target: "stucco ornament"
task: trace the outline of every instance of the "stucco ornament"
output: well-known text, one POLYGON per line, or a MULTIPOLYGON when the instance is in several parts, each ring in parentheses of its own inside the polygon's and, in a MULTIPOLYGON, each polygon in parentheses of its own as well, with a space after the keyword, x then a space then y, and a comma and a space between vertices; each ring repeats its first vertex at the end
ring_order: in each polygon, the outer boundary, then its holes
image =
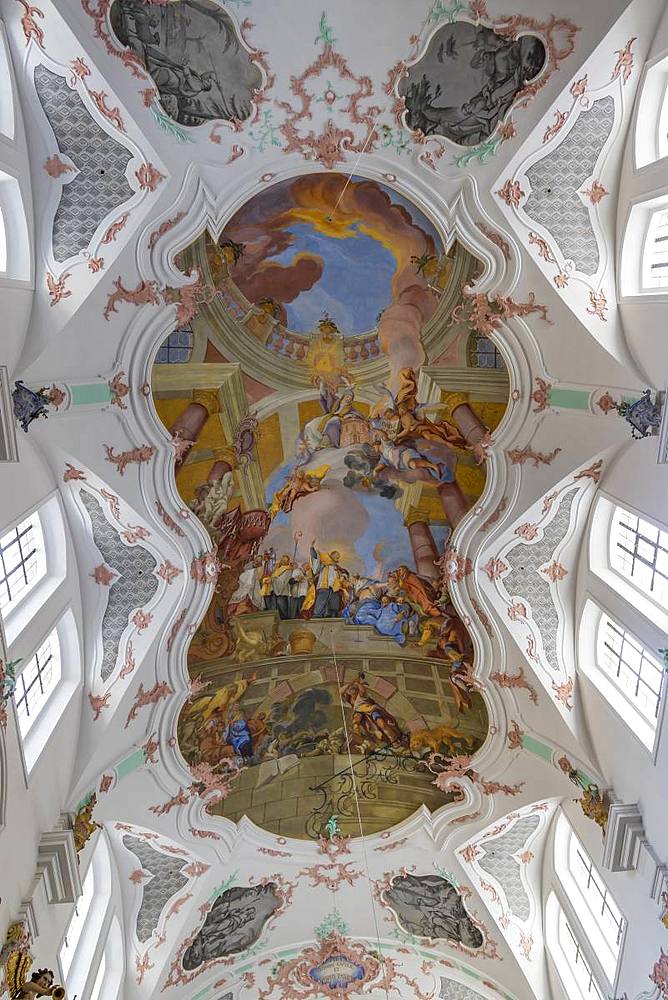
POLYGON ((417 875, 407 873, 392 879, 390 888, 384 891, 382 899, 392 910, 401 928, 409 934, 432 943, 442 940, 462 945, 475 951, 483 946, 483 933, 466 911, 461 892, 451 881, 435 874, 417 875))
POLYGON ((353 940, 334 930, 318 944, 304 948, 295 958, 279 962, 268 978, 266 987, 259 991, 258 1000, 312 1000, 323 997, 333 1000, 346 1000, 350 997, 369 994, 371 990, 384 990, 399 994, 403 991, 402 982, 412 990, 410 995, 420 1000, 428 1000, 429 994, 424 993, 415 980, 402 973, 394 960, 371 949, 364 943, 353 940))

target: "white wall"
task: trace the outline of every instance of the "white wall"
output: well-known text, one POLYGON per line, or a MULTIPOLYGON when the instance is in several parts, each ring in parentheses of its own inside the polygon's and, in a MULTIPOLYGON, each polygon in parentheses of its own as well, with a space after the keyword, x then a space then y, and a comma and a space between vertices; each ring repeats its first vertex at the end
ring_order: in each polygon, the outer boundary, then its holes
MULTIPOLYGON (((660 862, 668 863, 668 797, 661 793, 668 768, 667 714, 661 710, 654 749, 648 749, 636 735, 631 717, 621 718, 587 674, 592 665, 593 647, 586 634, 580 634, 578 677, 581 699, 591 738, 601 769, 617 798, 626 803, 638 803, 643 818, 646 835, 660 862)), ((631 873, 605 873, 629 922, 618 995, 627 989, 631 997, 647 984, 647 977, 662 945, 666 947, 665 930, 659 921, 659 908, 650 896, 656 866, 649 855, 643 851, 639 870, 631 873)), ((600 482, 602 497, 633 509, 668 529, 668 466, 656 463, 657 438, 631 441, 600 482)), ((615 581, 597 574, 596 567, 605 556, 607 532, 599 533, 594 525, 588 544, 583 545, 580 561, 575 620, 580 621, 588 599, 594 600, 653 652, 668 645, 668 638, 661 612, 642 614, 611 585, 615 581)), ((591 827, 596 835, 594 824, 585 821, 582 837, 588 836, 587 846, 601 854, 601 844, 591 844, 591 827)), ((667 684, 664 679, 663 706, 665 710, 667 684)), ((591 518, 597 517, 594 503, 591 518)))
MULTIPOLYGON (((11 859, 12 879, 3 879, 0 907, 0 936, 20 910, 22 901, 30 897, 40 836, 56 826, 62 811, 66 808, 80 723, 82 691, 80 654, 81 612, 78 571, 64 520, 57 531, 47 533, 52 549, 51 553, 57 574, 36 602, 37 611, 17 634, 12 615, 7 616, 8 659, 27 659, 66 611, 61 642, 63 669, 68 684, 66 700, 58 702, 58 688, 44 713, 55 707, 57 720, 48 741, 37 757, 34 751, 26 760, 12 705, 5 737, 7 771, 5 824, 0 830, 0 855, 4 861, 11 859)), ((19 431, 20 464, 0 463, 0 534, 51 497, 51 514, 63 514, 56 483, 46 464, 28 436, 19 431)), ((39 736, 40 722, 38 718, 28 736, 39 736)), ((23 615, 20 604, 15 614, 23 615)))

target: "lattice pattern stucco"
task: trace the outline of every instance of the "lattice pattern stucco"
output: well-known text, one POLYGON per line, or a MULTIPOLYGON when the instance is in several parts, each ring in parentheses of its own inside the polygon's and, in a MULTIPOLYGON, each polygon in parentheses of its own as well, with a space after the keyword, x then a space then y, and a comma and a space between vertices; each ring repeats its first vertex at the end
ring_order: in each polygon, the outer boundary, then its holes
POLYGON ((160 915, 167 902, 187 884, 188 878, 180 873, 187 862, 187 858, 170 856, 161 853, 137 837, 127 834, 123 839, 123 845, 137 857, 143 869, 150 873, 150 879, 144 882, 142 901, 136 920, 136 932, 138 940, 143 943, 149 940, 157 926, 160 915))
POLYGON ((55 135, 60 152, 68 157, 79 170, 64 186, 54 219, 52 236, 53 254, 56 261, 62 262, 87 248, 98 226, 110 212, 132 197, 133 192, 124 173, 133 155, 121 144, 107 134, 91 116, 78 94, 68 86, 66 80, 40 64, 35 70, 34 80, 37 93, 44 112, 55 135))
POLYGON ((611 95, 596 100, 588 111, 583 111, 574 125, 556 149, 551 151, 527 170, 526 175, 532 190, 522 208, 528 217, 549 232, 566 260, 572 260, 578 271, 591 276, 597 272, 600 258, 598 243, 591 221, 590 208, 584 203, 580 194, 586 181, 591 177, 602 149, 614 125, 615 103, 611 95))
POLYGON ((502 888, 506 896, 511 913, 520 920, 526 921, 530 914, 530 901, 520 876, 520 864, 514 856, 520 852, 539 825, 539 816, 531 815, 519 819, 501 836, 488 841, 484 841, 477 846, 484 851, 484 856, 478 860, 479 867, 494 879, 502 888))
POLYGON ((108 522, 98 501, 88 492, 82 489, 79 494, 90 518, 95 543, 101 554, 106 565, 117 574, 110 585, 108 600, 102 623, 103 656, 100 671, 101 678, 106 681, 114 671, 117 659, 119 642, 133 612, 146 606, 155 596, 159 583, 154 573, 158 563, 143 546, 137 544, 130 546, 123 543, 117 530, 108 522))
POLYGON ((550 562, 556 549, 564 539, 568 531, 572 505, 578 490, 573 489, 563 497, 557 513, 544 530, 541 538, 533 543, 521 541, 503 556, 512 570, 503 577, 503 585, 509 595, 523 600, 531 610, 532 616, 541 634, 545 656, 551 669, 557 671, 559 667, 556 642, 559 619, 548 578, 538 570, 550 562))

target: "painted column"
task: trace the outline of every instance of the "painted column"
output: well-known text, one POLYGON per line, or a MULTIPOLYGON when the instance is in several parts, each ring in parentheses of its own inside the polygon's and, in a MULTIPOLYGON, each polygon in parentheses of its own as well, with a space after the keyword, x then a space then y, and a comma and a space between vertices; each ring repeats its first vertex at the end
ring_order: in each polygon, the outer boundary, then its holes
POLYGON ((232 467, 230 463, 226 461, 215 461, 213 464, 207 477, 207 482, 213 482, 220 481, 227 472, 232 470, 232 467))
POLYGON ((464 392, 446 392, 445 397, 445 404, 443 412, 443 417, 455 424, 469 445, 473 445, 479 442, 489 430, 480 418, 474 411, 469 402, 468 394, 464 392))
POLYGON ((221 412, 217 392, 213 390, 194 389, 193 394, 193 401, 186 408, 170 428, 170 433, 175 440, 184 442, 184 446, 177 451, 176 466, 177 468, 182 464, 190 450, 198 438, 209 417, 221 412))
POLYGON ((435 565, 435 560, 439 558, 439 554, 428 524, 420 519, 406 524, 414 557, 416 568, 418 574, 431 579, 437 579, 439 575, 438 569, 435 565))
POLYGON ((470 508, 470 503, 467 499, 457 481, 450 483, 443 483, 438 486, 438 492, 444 512, 453 531, 470 508))

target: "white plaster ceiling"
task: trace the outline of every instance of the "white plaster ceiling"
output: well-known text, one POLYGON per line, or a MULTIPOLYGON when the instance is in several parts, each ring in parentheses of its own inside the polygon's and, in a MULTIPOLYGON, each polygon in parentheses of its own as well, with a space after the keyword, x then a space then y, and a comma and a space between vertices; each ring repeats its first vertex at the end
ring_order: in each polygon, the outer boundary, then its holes
MULTIPOLYGON (((480 888, 461 855, 512 811, 522 816, 574 793, 555 761, 563 754, 605 785, 577 696, 562 693, 574 673, 573 619, 576 555, 592 499, 628 437, 626 425, 601 411, 577 412, 540 404, 537 381, 589 389, 592 398, 645 388, 628 358, 616 304, 614 269, 615 188, 626 125, 660 3, 533 3, 510 5, 486 0, 491 19, 516 14, 544 23, 553 15, 577 25, 574 49, 526 106, 512 110, 516 134, 482 157, 457 166, 462 149, 442 140, 419 143, 398 127, 385 83, 399 61, 415 59, 446 7, 402 0, 363 4, 342 0, 326 11, 296 0, 232 0, 224 7, 262 68, 264 80, 256 115, 233 128, 225 121, 179 130, 158 119, 147 95, 152 82, 123 62, 104 17, 104 6, 44 1, 33 21, 21 22, 22 6, 6 0, 3 7, 25 124, 34 204, 35 298, 15 376, 34 386, 56 384, 66 392, 65 404, 29 433, 59 484, 79 565, 84 609, 85 691, 69 805, 72 809, 90 790, 98 793, 96 817, 110 831, 124 897, 128 967, 124 997, 159 996, 217 887, 235 872, 235 885, 278 879, 286 912, 272 917, 246 958, 208 966, 190 985, 175 975, 167 995, 251 998, 278 958, 293 959, 335 903, 354 941, 384 940, 396 964, 399 991, 414 981, 422 997, 526 996, 542 977, 540 879, 524 879, 536 951, 529 960, 480 888), (236 825, 208 815, 196 794, 171 811, 156 809, 193 780, 174 740, 178 712, 188 696, 187 644, 211 597, 211 584, 193 580, 190 564, 211 546, 205 528, 184 510, 175 486, 172 446, 146 391, 154 352, 174 325, 175 307, 165 300, 163 289, 187 284, 173 257, 207 226, 216 235, 238 207, 272 181, 324 168, 384 181, 421 205, 446 238, 454 234, 486 264, 478 290, 546 306, 549 322, 536 313, 509 318, 497 332, 510 374, 512 401, 489 451, 487 486, 477 509, 457 530, 456 551, 472 561, 473 572, 452 585, 453 598, 474 636, 476 676, 484 688, 494 730, 475 761, 483 781, 516 789, 512 796, 461 778, 466 801, 432 816, 424 809, 392 831, 351 844, 351 854, 332 859, 305 842, 282 843, 248 821, 236 825), (89 575, 100 560, 88 525, 93 495, 116 548, 122 531, 143 525, 146 558, 178 569, 173 581, 159 580, 150 601, 151 626, 132 634, 132 664, 100 705, 104 595, 89 575), (571 241, 595 242, 600 259, 595 274, 565 266, 557 238, 524 201, 498 196, 507 182, 525 188, 532 169, 577 155, 567 140, 604 94, 610 100, 607 134, 588 154, 594 178, 610 193, 600 204, 585 204, 571 241), (472 890, 466 905, 486 929, 483 954, 411 940, 406 954, 390 913, 373 897, 372 885, 405 868, 434 873, 441 865, 472 890), (46 122, 33 82, 36 67, 76 95, 91 121, 81 118, 82 141, 93 144, 95 129, 105 131, 107 155, 126 162, 127 191, 108 185, 106 155, 92 171, 87 196, 101 212, 78 242, 52 242, 52 230, 76 165, 76 152, 46 122), (139 864, 128 852, 128 837, 148 836, 151 849, 182 848, 191 872, 158 913, 151 943, 134 929, 152 877, 129 878, 139 864), (558 558, 571 574, 562 588, 509 593, 489 564, 518 552, 518 526, 534 522, 552 547, 531 555, 537 566, 558 558), (316 97, 335 81, 342 66, 371 82, 356 122, 346 103, 315 99, 303 118, 294 82, 325 50, 328 36, 337 61, 314 73, 316 97), (117 372, 130 388, 123 405, 73 404, 75 386, 108 382, 117 372), (350 129, 353 144, 364 144, 370 118, 379 136, 360 157, 336 141, 336 129, 350 129), (512 743, 513 725, 551 749, 551 759, 541 759, 512 743), (122 470, 108 460, 107 444, 118 454, 147 445, 143 460, 122 470), (616 61, 631 37, 633 58, 628 80, 615 73, 616 61), (507 612, 518 599, 534 609, 529 626, 507 612), (151 739, 156 747, 134 771, 126 761, 151 739), (558 537, 547 532, 569 496, 573 498, 558 537), (553 251, 554 264, 527 233, 540 231, 553 251), (558 133, 544 135, 564 109, 571 115, 558 133), (64 170, 44 169, 59 148, 64 170), (574 98, 572 85, 587 76, 587 90, 574 98), (567 271, 571 280, 562 288, 553 276, 567 271), (334 894, 322 874, 341 879, 334 894), (545 497, 560 498, 546 517, 545 497), (154 692, 143 708, 138 691, 154 692), (603 471, 586 474, 601 459, 603 471), (348 883, 338 865, 354 873, 348 883)), ((545 814, 532 851, 539 866, 545 814)), ((556 208, 555 221, 567 235, 570 223, 556 208)), ((449 5, 455 18, 464 4, 449 5)), ((89 214, 82 195, 74 201, 89 214)))

